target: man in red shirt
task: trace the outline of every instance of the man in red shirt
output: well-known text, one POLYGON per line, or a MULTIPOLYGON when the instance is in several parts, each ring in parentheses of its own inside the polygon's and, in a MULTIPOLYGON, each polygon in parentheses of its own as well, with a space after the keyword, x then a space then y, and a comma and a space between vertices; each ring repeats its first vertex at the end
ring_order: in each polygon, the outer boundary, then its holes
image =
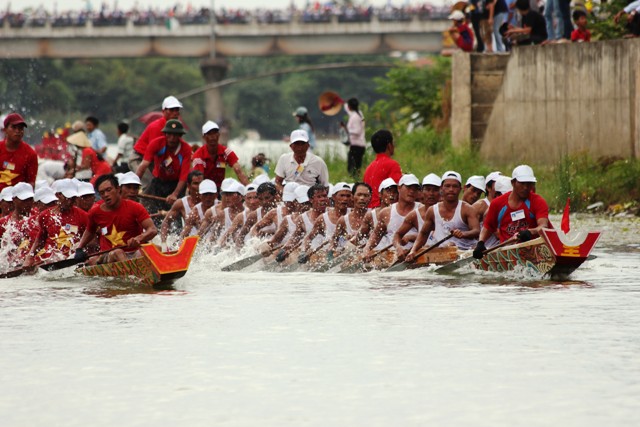
POLYGON ((82 259, 87 257, 84 248, 98 235, 101 252, 102 251, 118 248, 98 257, 91 257, 87 263, 94 265, 98 263, 106 263, 120 261, 135 257, 141 244, 147 243, 157 234, 157 230, 145 208, 139 203, 122 198, 118 180, 113 174, 100 176, 96 182, 96 187, 104 203, 95 206, 88 212, 88 226, 76 248, 75 258, 82 259))
POLYGON ((197 149, 193 156, 193 170, 203 171, 204 179, 209 179, 215 182, 217 187, 221 189, 222 183, 225 177, 226 166, 232 167, 239 181, 244 185, 248 184, 248 180, 238 161, 237 155, 230 149, 218 144, 220 135, 219 131, 219 127, 215 122, 207 121, 202 127, 202 133, 205 144, 201 147, 197 149))
POLYGON ((88 223, 88 216, 86 212, 75 206, 75 201, 78 195, 76 184, 70 179, 64 179, 57 182, 56 191, 58 200, 57 205, 40 213, 37 219, 38 227, 38 233, 25 260, 23 267, 29 267, 42 261, 51 262, 68 258, 71 248, 77 244, 84 233, 88 223))
MULTIPOLYGON (((149 124, 140 136, 134 145, 130 158, 128 160, 128 164, 131 171, 136 171, 143 159, 147 148, 151 141, 162 136, 162 130, 168 120, 176 119, 180 119, 180 111, 183 107, 180 101, 173 96, 168 96, 163 100, 162 107, 162 116, 149 124)), ((153 177, 149 169, 141 178, 143 192, 145 192, 150 184, 153 177)))
POLYGON ((188 175, 190 170, 192 150, 190 145, 181 138, 185 133, 182 123, 178 120, 171 119, 167 122, 162 130, 163 135, 151 141, 144 155, 144 159, 135 173, 141 178, 153 161, 153 178, 146 193, 166 198, 167 210, 180 197, 184 194, 188 175))
POLYGON ((22 140, 27 126, 25 121, 19 113, 11 113, 4 119, 4 129, 5 139, 0 142, 0 190, 8 186, 14 186, 20 182, 25 182, 34 187, 38 169, 38 161, 36 151, 22 140))
POLYGON ((545 200, 533 191, 536 181, 532 168, 526 165, 519 165, 512 172, 512 182, 513 190, 492 200, 484 219, 483 227, 480 234, 478 243, 472 256, 481 259, 486 248, 484 242, 497 230, 501 243, 515 236, 521 243, 538 236, 541 229, 550 227, 548 216, 548 206, 545 200))
POLYGON ((393 136, 389 130, 383 129, 375 132, 371 138, 371 142, 373 149, 376 154, 376 159, 370 163, 365 171, 363 181, 369 185, 372 189, 372 198, 369 207, 374 208, 380 205, 380 201, 378 189, 383 180, 387 178, 391 178, 397 183, 402 176, 402 171, 399 163, 391 158, 394 153, 393 136))

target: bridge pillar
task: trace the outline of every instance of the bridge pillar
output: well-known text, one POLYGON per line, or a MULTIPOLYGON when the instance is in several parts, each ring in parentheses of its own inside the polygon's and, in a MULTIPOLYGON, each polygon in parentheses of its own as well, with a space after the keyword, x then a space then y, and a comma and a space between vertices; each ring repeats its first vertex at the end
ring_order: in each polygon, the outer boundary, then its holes
MULTIPOLYGON (((211 58, 203 59, 201 63, 201 71, 207 84, 219 82, 224 79, 225 76, 228 69, 228 63, 226 59, 217 57, 218 58, 211 58)), ((207 120, 213 120, 219 123, 224 121, 225 116, 222 99, 222 91, 219 87, 205 91, 205 110, 207 120)))

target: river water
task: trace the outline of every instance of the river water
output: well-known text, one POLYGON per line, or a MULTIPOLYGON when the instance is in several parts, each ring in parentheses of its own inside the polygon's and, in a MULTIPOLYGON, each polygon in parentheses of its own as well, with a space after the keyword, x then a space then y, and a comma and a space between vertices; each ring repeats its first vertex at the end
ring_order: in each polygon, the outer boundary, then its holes
POLYGON ((74 277, 70 270, 2 280, 0 290, 0 425, 7 426, 415 426, 434 425, 459 426, 637 426, 640 409, 640 299, 638 219, 572 218, 573 226, 606 231, 595 251, 597 258, 584 264, 567 283, 472 274, 445 276, 423 271, 350 275, 298 273, 222 273, 218 268, 234 260, 228 255, 198 254, 189 273, 170 290, 156 291, 128 286, 121 282, 74 277))

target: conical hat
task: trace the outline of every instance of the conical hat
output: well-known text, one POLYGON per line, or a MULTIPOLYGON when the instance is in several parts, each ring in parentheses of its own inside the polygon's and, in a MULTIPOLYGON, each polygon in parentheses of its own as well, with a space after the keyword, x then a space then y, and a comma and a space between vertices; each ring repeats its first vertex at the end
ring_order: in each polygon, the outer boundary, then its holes
POLYGON ((80 131, 73 134, 67 137, 67 142, 78 147, 83 148, 89 147, 91 146, 91 142, 90 141, 84 132, 80 131))

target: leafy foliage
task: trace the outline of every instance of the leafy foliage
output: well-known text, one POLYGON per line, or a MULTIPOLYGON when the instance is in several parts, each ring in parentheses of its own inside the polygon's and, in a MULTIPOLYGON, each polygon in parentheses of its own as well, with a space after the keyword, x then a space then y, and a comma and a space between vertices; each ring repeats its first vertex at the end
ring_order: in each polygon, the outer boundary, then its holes
POLYGON ((603 40, 616 39, 620 38, 628 32, 625 27, 626 15, 616 24, 613 19, 613 16, 627 5, 628 1, 622 0, 611 0, 607 2, 603 2, 598 5, 598 10, 588 15, 589 27, 593 35, 593 40, 603 40))

